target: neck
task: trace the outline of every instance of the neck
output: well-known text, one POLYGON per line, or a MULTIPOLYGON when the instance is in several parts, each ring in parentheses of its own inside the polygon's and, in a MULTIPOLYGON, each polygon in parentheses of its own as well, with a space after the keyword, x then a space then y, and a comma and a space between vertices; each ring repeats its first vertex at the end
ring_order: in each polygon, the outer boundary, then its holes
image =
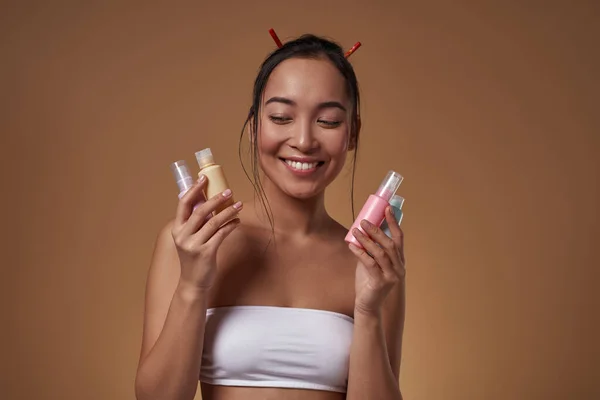
MULTIPOLYGON (((304 199, 299 199, 291 197, 283 192, 267 178, 265 176, 262 183, 264 194, 267 199, 267 208, 271 215, 276 233, 284 233, 287 235, 307 235, 315 233, 327 226, 329 220, 329 216, 325 210, 324 197, 324 192, 310 198, 304 199)), ((261 204, 256 204, 256 211, 261 221, 269 225, 269 220, 267 215, 261 204)))

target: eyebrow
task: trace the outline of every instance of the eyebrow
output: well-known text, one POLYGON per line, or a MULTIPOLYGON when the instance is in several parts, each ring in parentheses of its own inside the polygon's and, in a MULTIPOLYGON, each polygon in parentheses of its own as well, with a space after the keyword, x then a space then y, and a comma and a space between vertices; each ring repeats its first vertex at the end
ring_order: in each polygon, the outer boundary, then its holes
MULTIPOLYGON (((345 107, 339 102, 335 101, 329 101, 323 102, 318 104, 317 109, 333 108, 338 108, 344 111, 347 111, 345 107)), ((281 103, 286 104, 294 107, 297 103, 292 100, 284 97, 275 96, 266 101, 265 105, 272 103, 281 103)))

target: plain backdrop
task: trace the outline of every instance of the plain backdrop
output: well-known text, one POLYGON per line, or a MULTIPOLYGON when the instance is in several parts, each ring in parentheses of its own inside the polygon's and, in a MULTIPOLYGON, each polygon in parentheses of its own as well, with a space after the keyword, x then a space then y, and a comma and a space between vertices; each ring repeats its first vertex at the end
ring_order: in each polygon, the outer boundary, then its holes
MULTIPOLYGON (((364 45, 351 57, 362 91, 364 123, 355 183, 355 205, 358 209, 391 167, 406 176, 399 193, 406 198, 404 223, 408 275, 406 328, 400 386, 409 400, 600 399, 599 303, 598 298, 600 173, 599 62, 598 44, 600 7, 596 1, 445 1, 431 2, 383 1, 45 2, 24 1, 4 3, 0 15, 0 101, 2 194, 1 339, 0 398, 8 400, 69 399, 104 400, 134 399, 133 384, 140 344, 145 278, 157 232, 175 212, 177 192, 168 164, 182 158, 195 167, 194 152, 209 146, 225 170, 237 199, 251 199, 253 193, 238 160, 238 138, 249 106, 252 83, 262 59, 276 47, 267 30, 273 27, 284 41, 308 32, 333 38, 348 49, 358 40, 364 45)), ((346 227, 351 223, 350 168, 346 168, 327 194, 327 207, 346 227)))

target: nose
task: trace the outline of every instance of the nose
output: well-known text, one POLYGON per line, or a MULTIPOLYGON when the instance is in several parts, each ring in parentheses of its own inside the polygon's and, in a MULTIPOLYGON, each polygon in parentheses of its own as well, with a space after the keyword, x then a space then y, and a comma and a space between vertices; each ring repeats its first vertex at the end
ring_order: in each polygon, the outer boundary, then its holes
POLYGON ((292 147, 303 153, 308 154, 315 151, 319 145, 313 130, 314 128, 312 123, 308 121, 298 121, 293 128, 291 136, 288 143, 292 147))

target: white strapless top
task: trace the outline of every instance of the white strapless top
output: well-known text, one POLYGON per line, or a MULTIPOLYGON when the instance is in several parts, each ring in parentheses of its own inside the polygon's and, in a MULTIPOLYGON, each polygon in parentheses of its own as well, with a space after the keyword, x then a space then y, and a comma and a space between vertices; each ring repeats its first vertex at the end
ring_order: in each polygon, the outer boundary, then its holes
POLYGON ((269 306, 232 306, 208 309, 206 322, 200 381, 215 385, 311 389, 346 393, 350 350, 353 332, 353 319, 347 315, 323 310, 269 306))

